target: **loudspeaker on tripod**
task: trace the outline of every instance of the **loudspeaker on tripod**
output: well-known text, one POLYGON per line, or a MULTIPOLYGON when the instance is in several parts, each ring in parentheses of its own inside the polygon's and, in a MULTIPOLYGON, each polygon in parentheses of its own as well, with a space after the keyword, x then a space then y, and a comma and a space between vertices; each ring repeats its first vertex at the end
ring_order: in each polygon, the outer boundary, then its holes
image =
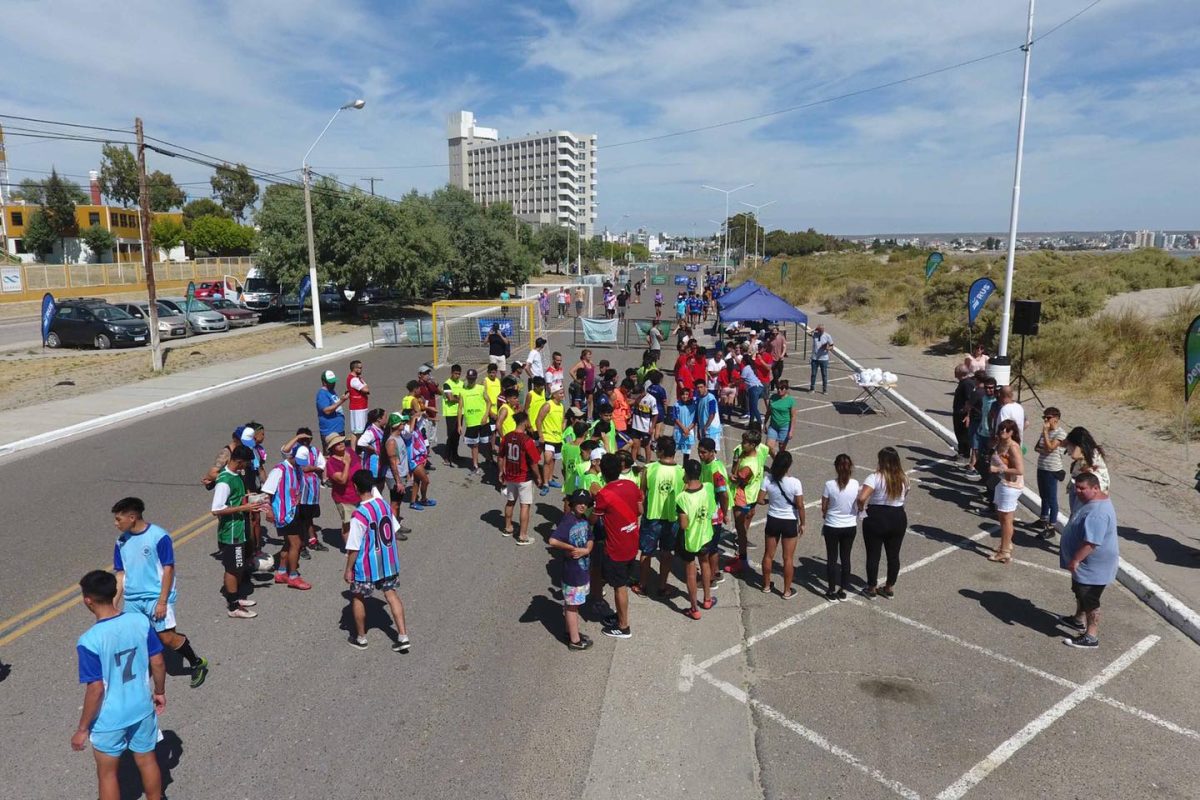
POLYGON ((1040 317, 1040 301, 1024 300, 1015 300, 1012 321, 1012 332, 1017 335, 1024 336, 1038 336, 1040 317))

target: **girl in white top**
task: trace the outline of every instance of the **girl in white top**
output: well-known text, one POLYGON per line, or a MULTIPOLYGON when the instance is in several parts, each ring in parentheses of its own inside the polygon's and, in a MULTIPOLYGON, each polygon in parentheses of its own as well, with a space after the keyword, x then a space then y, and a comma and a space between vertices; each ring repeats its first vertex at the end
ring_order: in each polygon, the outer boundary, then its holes
POLYGON ((1016 422, 1010 419, 1000 422, 997 428, 997 442, 991 458, 990 470, 1001 479, 995 489, 993 498, 1000 527, 1001 542, 998 550, 989 557, 990 561, 1007 564, 1011 561, 1012 545, 1014 530, 1014 514, 1024 487, 1024 465, 1020 448, 1021 434, 1016 422))
POLYGON ((908 520, 904 508, 909 486, 898 453, 894 447, 887 447, 878 452, 877 470, 867 477, 859 491, 858 500, 859 509, 867 511, 863 526, 864 543, 867 551, 866 576, 868 584, 863 594, 872 598, 878 595, 892 598, 900 567, 899 555, 908 520), (886 551, 887 567, 886 584, 877 586, 878 573, 881 551, 886 551))
POLYGON ((853 544, 857 531, 857 498, 860 488, 859 482, 851 477, 853 466, 851 458, 846 454, 840 454, 835 458, 834 465, 837 478, 827 481, 822 494, 821 505, 823 520, 822 534, 826 545, 828 591, 824 594, 827 600, 847 600, 846 589, 851 574, 850 559, 853 544))
POLYGON ((788 475, 793 459, 789 452, 781 450, 774 458, 768 472, 764 475, 758 503, 768 505, 768 514, 765 530, 765 542, 762 565, 763 585, 762 591, 769 594, 773 588, 771 574, 776 546, 781 538, 783 542, 782 560, 784 583, 781 591, 783 599, 793 599, 797 593, 792 584, 795 562, 795 551, 799 536, 803 535, 805 523, 805 513, 802 484, 798 479, 788 475))

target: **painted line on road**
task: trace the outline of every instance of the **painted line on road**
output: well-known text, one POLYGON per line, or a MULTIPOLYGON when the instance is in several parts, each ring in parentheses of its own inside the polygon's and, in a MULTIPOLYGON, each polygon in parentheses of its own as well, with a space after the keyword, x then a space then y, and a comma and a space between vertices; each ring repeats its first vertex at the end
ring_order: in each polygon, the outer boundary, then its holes
POLYGON ((818 441, 788 449, 794 451, 817 446, 854 437, 855 436, 901 425, 907 424, 906 420, 896 421, 864 430, 818 441))
POLYGON ((695 669, 701 671, 706 670, 724 660, 740 653, 757 643, 815 615, 837 605, 837 601, 829 601, 820 604, 790 617, 756 635, 752 636, 695 665, 695 669))
MULTIPOLYGON (((78 584, 73 584, 0 623, 0 631, 10 628, 28 617, 42 613, 19 627, 0 637, 0 646, 6 645, 64 613, 75 605, 79 589, 78 584)), ((173 545, 177 547, 193 539, 215 523, 215 519, 209 514, 205 514, 180 527, 172 536, 173 545)), ((103 569, 112 569, 112 563, 99 567, 103 569)))
POLYGON ((1037 736, 1062 717, 1095 694, 1098 689, 1119 675, 1159 641, 1160 637, 1156 635, 1149 635, 1129 649, 1098 674, 1050 708, 996 748, 956 781, 938 795, 936 800, 958 800, 1011 758, 1037 736))
POLYGON ((731 684, 712 675, 706 670, 693 667, 693 673, 730 697, 753 708, 768 718, 785 728, 792 731, 811 744, 841 760, 907 800, 920 800, 920 795, 900 782, 888 777, 877 769, 871 767, 849 751, 831 742, 820 734, 790 719, 774 708, 756 699, 750 697, 747 692, 731 684))

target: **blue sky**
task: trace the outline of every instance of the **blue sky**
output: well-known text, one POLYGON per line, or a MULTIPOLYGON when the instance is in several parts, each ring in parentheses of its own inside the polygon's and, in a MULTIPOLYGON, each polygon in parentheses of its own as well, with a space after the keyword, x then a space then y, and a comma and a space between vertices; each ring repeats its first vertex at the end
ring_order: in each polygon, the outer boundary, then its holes
MULTIPOLYGON (((700 185, 756 184, 734 198, 764 204, 763 225, 847 233, 903 231, 999 231, 1007 228, 1021 71, 1019 51, 911 83, 716 130, 633 145, 625 142, 817 101, 1019 45, 1024 40, 1025 0, 747 0, 522 2, 251 0, 182 4, 127 0, 119 16, 102 3, 10 1, 0 39, 9 67, 0 92, 0 113, 127 128, 141 114, 148 134, 269 171, 293 170, 333 110, 353 96, 367 99, 366 109, 342 114, 311 158, 317 169, 350 182, 374 174, 384 195, 430 190, 446 182, 445 116, 463 108, 504 136, 554 128, 599 135, 599 226, 705 233, 723 213, 723 198, 700 185)), ((1021 229, 1200 228, 1200 62, 1195 55, 1200 25, 1192 0, 1105 0, 1034 47, 1021 229)), ((50 169, 81 176, 96 165, 100 145, 8 139, 12 181, 50 169)), ((1038 0, 1035 36, 1084 8, 1091 0, 1038 0)), ((152 155, 150 167, 172 172, 188 191, 205 195, 208 170, 152 155)))

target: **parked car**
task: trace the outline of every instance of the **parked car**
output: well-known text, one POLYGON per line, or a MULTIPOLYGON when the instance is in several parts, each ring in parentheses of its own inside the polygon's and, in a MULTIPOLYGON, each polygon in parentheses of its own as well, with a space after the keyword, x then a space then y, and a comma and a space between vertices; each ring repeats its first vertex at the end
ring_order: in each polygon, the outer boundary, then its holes
POLYGON ((123 345, 134 346, 146 344, 149 338, 149 331, 145 322, 134 318, 122 310, 99 298, 66 298, 58 301, 58 310, 51 323, 47 338, 47 345, 53 349, 65 345, 88 345, 101 350, 123 345))
POLYGON ((202 282, 195 289, 194 296, 196 299, 207 300, 213 298, 224 298, 226 293, 224 284, 221 282, 202 282))
POLYGON ((229 329, 229 323, 223 315, 208 306, 205 302, 193 299, 190 305, 185 297, 164 297, 159 300, 187 318, 188 326, 192 334, 216 332, 222 332, 229 329))
POLYGON ((260 322, 258 313, 245 308, 229 300, 222 299, 207 300, 207 304, 225 317, 231 328, 252 326, 260 322))
MULTIPOLYGON (((184 337, 187 333, 187 325, 186 318, 161 302, 157 304, 158 326, 160 339, 170 339, 184 337)), ((149 303, 145 301, 139 302, 126 302, 113 304, 133 317, 149 324, 149 303)))
POLYGON ((390 289, 376 285, 372 285, 366 287, 358 293, 357 299, 360 305, 367 305, 379 303, 391 298, 392 293, 390 289))
POLYGON ((328 283, 322 286, 318 296, 319 298, 320 307, 325 310, 335 311, 341 308, 343 301, 343 296, 339 289, 334 284, 328 283))

